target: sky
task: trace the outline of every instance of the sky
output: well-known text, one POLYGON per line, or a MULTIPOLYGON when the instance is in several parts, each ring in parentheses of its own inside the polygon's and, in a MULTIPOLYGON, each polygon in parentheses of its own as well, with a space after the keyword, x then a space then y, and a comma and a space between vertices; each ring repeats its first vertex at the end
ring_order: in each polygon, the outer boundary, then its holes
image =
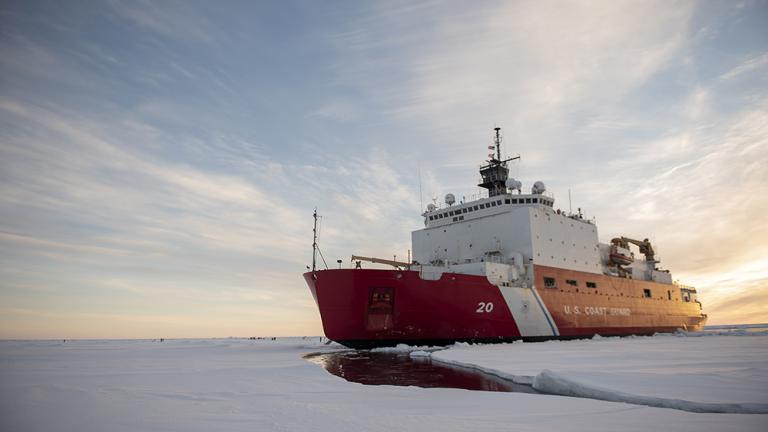
POLYGON ((683 283, 696 286, 711 324, 768 322, 768 22, 768 1, 481 1, 477 2, 157 1, 4 1, 0 3, 0 338, 127 338, 322 335, 319 313, 301 275, 311 261, 313 207, 321 214, 320 247, 330 265, 353 254, 404 258, 410 246, 410 232, 423 226, 420 209, 449 192, 470 199, 478 194, 477 177, 495 126, 502 127, 505 154, 523 156, 511 171, 527 187, 544 180, 558 207, 567 209, 570 189, 573 205, 596 219, 602 242, 618 235, 652 239, 662 263, 683 283))

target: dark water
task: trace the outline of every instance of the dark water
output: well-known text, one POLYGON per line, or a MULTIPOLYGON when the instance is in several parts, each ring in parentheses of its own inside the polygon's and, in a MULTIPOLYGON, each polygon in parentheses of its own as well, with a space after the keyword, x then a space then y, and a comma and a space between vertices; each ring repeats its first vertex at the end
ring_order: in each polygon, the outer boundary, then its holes
POLYGON ((426 388, 454 388, 483 391, 514 392, 537 393, 532 387, 513 383, 483 372, 452 367, 433 362, 429 357, 410 358, 409 353, 391 353, 360 351, 339 351, 341 352, 313 354, 305 356, 306 359, 323 367, 332 374, 353 382, 369 385, 381 385, 414 386, 426 388))

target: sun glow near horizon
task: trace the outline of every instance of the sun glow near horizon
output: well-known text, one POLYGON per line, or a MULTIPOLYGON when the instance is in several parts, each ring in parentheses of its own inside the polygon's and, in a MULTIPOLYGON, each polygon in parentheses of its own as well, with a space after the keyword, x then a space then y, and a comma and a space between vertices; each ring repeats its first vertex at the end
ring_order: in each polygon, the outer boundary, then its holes
POLYGON ((601 241, 619 235, 651 239, 676 280, 697 286, 710 324, 768 323, 768 226, 760 215, 768 214, 768 11, 767 2, 534 2, 321 4, 304 3, 212 5, 205 2, 111 2, 75 5, 33 1, 0 5, 0 338, 143 338, 316 335, 323 333, 315 304, 300 275, 311 260, 312 208, 321 209, 323 252, 330 261, 356 254, 390 257, 410 249, 410 232, 421 227, 419 185, 426 205, 432 196, 474 194, 477 172, 495 124, 503 128, 505 151, 524 156, 514 173, 526 186, 542 179, 564 209, 570 189, 575 205, 597 218, 601 241))

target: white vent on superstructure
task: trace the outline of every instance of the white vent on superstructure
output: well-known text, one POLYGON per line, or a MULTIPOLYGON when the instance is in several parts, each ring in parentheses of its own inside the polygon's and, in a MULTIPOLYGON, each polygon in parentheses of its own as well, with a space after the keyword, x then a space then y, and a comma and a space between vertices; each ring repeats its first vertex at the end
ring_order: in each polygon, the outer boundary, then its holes
POLYGON ((521 182, 512 178, 508 178, 505 183, 506 187, 511 190, 516 190, 521 191, 522 186, 521 182))
POLYGON ((455 197, 452 193, 448 193, 445 197, 445 203, 450 206, 451 204, 452 206, 455 202, 455 197))
POLYGON ((545 184, 541 181, 536 181, 533 186, 531 190, 532 194, 543 194, 546 190, 545 184))

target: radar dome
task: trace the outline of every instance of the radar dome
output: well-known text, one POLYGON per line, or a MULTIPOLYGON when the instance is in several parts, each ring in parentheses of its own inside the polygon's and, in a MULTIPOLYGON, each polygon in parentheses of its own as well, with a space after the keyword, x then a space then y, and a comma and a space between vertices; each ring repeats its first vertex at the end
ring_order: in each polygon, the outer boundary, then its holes
POLYGON ((430 203, 429 205, 428 203, 427 210, 430 212, 434 211, 436 208, 436 206, 435 205, 430 203))
POLYGON ((452 193, 448 193, 445 197, 445 202, 447 205, 451 205, 455 203, 455 197, 452 193))
POLYGON ((532 193, 535 194, 541 194, 545 192, 546 188, 544 183, 540 181, 536 181, 533 186, 532 189, 532 193))
POLYGON ((508 178, 505 183, 505 184, 508 189, 515 190, 520 190, 522 186, 521 182, 512 178, 508 178))

